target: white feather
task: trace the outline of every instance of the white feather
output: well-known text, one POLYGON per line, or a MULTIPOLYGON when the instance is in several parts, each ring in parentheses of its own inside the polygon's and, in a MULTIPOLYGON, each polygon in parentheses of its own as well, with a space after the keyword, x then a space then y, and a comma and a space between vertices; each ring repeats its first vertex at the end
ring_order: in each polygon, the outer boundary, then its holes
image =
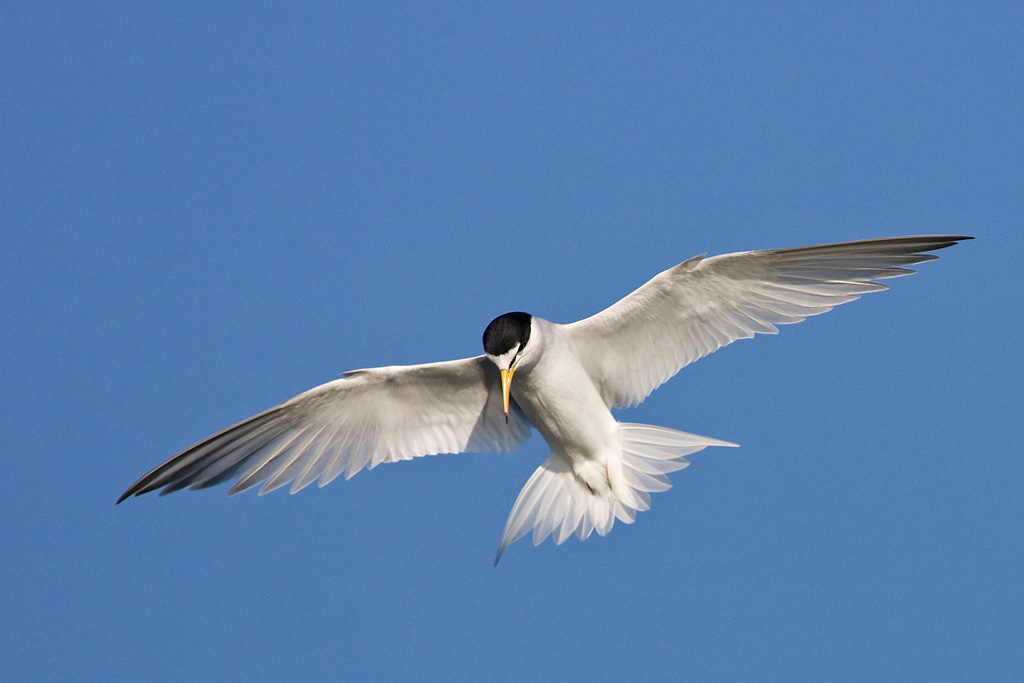
POLYGON ((963 237, 938 236, 891 238, 777 250, 742 252, 706 258, 699 255, 663 272, 626 297, 596 315, 566 326, 579 350, 579 357, 610 406, 625 407, 637 404, 686 365, 738 339, 749 338, 756 333, 777 333, 776 325, 796 323, 858 298, 861 294, 888 289, 875 281, 913 273, 906 266, 938 258, 921 252, 947 247, 963 237))
POLYGON ((138 481, 123 497, 161 488, 165 494, 182 488, 201 489, 238 476, 231 495, 262 484, 261 494, 293 482, 292 494, 319 478, 321 487, 344 472, 347 478, 364 468, 372 468, 381 463, 446 452, 507 451, 519 446, 529 438, 529 424, 517 408, 511 410, 507 424, 503 412, 499 372, 486 356, 415 366, 398 366, 352 371, 339 379, 320 386, 204 440, 166 461, 138 481))
POLYGON ((538 545, 555 532, 554 542, 559 546, 574 533, 583 541, 594 531, 603 536, 610 531, 616 519, 628 524, 635 520, 636 513, 650 508, 650 498, 647 492, 667 490, 671 485, 665 473, 685 468, 691 463, 684 458, 709 446, 737 446, 733 443, 650 425, 619 423, 617 431, 618 441, 621 448, 624 479, 630 489, 620 494, 592 491, 577 474, 564 457, 556 454, 550 457, 535 471, 521 491, 510 512, 495 560, 496 565, 507 546, 533 530, 533 545, 538 545))

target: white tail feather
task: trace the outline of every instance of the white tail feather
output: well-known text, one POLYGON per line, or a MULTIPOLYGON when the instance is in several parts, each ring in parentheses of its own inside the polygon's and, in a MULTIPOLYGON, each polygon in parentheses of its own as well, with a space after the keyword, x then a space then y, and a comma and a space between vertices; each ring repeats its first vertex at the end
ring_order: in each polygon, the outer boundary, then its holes
POLYGON ((505 527, 495 561, 496 566, 506 547, 533 530, 533 545, 538 545, 551 535, 559 546, 573 533, 583 541, 595 530, 601 537, 610 531, 616 518, 627 524, 634 522, 637 512, 650 509, 650 492, 664 491, 672 486, 666 474, 687 467, 690 463, 685 457, 710 446, 738 446, 733 443, 650 425, 631 423, 618 423, 618 433, 622 446, 623 477, 626 487, 616 495, 610 491, 595 493, 574 472, 571 465, 562 456, 552 455, 532 474, 514 504, 505 527))

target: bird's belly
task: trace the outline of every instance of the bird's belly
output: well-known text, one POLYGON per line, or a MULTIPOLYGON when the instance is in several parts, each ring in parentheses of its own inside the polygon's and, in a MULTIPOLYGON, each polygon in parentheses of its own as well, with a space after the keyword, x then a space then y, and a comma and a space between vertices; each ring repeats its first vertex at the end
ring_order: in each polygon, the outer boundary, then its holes
POLYGON ((581 369, 579 373, 568 372, 563 367, 559 373, 544 373, 540 381, 534 373, 522 378, 517 374, 513 382, 512 393, 517 403, 550 447, 553 455, 564 458, 578 475, 593 491, 606 490, 611 486, 609 482, 609 465, 615 473, 621 461, 621 443, 618 436, 617 423, 590 380, 581 369))

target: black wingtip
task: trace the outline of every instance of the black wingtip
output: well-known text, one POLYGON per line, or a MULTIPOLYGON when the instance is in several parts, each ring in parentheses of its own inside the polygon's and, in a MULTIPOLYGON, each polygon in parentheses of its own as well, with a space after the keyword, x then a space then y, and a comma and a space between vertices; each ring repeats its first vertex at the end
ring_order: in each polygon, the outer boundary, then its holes
POLYGON ((948 240, 950 245, 963 241, 971 240, 976 239, 972 236, 956 235, 951 235, 949 236, 939 236, 948 240))

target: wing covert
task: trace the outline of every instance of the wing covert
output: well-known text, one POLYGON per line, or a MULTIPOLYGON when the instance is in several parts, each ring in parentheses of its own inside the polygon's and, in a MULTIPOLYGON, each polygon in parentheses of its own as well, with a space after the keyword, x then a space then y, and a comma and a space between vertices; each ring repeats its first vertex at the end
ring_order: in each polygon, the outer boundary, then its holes
POLYGON ((322 487, 344 472, 347 479, 362 469, 389 462, 442 453, 513 450, 529 438, 529 423, 518 407, 513 405, 506 425, 498 370, 485 355, 473 358, 411 366, 393 366, 352 371, 211 436, 176 455, 149 472, 125 492, 118 501, 163 487, 161 495, 185 488, 195 490, 238 479, 228 493, 234 494, 262 484, 261 495, 290 483, 292 494, 318 479, 322 487))

